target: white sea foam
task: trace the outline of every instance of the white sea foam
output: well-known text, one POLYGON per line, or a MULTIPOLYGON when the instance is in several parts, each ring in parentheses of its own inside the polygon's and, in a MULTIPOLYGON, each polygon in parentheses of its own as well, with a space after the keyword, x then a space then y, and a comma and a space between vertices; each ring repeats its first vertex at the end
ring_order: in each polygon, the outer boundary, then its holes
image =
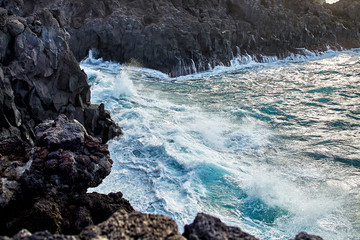
MULTIPOLYGON (((183 82, 179 80, 202 80, 207 77, 215 82, 211 76, 222 76, 247 68, 252 71, 258 71, 254 75, 258 77, 262 74, 275 74, 273 68, 281 67, 285 69, 286 65, 299 60, 279 60, 269 59, 267 63, 248 62, 248 64, 229 67, 216 67, 211 71, 174 79, 157 71, 127 66, 109 62, 82 62, 83 69, 88 73, 89 81, 92 85, 92 100, 96 103, 103 101, 112 112, 112 116, 124 130, 124 137, 110 141, 109 146, 114 164, 112 172, 96 190, 101 192, 122 191, 137 210, 168 215, 174 218, 182 231, 182 226, 192 222, 197 212, 205 212, 219 217, 228 224, 235 225, 263 239, 287 239, 302 231, 318 234, 327 239, 354 239, 353 222, 350 222, 348 204, 357 200, 351 196, 358 194, 354 189, 358 189, 357 177, 341 179, 340 166, 333 166, 325 161, 311 162, 307 159, 293 159, 293 154, 279 137, 279 133, 266 121, 262 120, 262 113, 234 106, 228 111, 228 102, 223 101, 223 109, 213 108, 207 105, 210 100, 195 89, 205 87, 196 81, 183 82)), ((246 74, 247 81, 255 81, 252 75, 246 74)), ((327 58, 324 56, 311 56, 315 58, 327 58)), ((356 218, 360 213, 350 213, 356 218)), ((344 54, 332 52, 328 55, 344 54)), ((325 64, 323 60, 316 63, 325 64)))

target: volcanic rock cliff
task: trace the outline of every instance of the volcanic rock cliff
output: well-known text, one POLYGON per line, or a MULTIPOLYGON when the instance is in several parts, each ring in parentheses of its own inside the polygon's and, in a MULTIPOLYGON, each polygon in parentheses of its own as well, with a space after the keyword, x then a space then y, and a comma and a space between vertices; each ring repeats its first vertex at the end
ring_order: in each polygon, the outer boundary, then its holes
MULTIPOLYGON (((193 65, 200 70, 222 63, 227 64, 234 54, 274 55, 283 56, 300 48, 322 49, 328 45, 350 47, 359 46, 358 1, 343 0, 337 4, 343 9, 320 5, 321 1, 269 0, 216 0, 204 1, 178 0, 167 1, 119 0, 67 0, 43 1, 0 0, 0 235, 14 235, 13 239, 231 239, 257 239, 237 228, 227 226, 218 219, 205 214, 199 214, 191 225, 186 226, 183 236, 179 235, 175 221, 167 217, 136 212, 120 192, 106 195, 86 192, 89 187, 98 186, 110 172, 112 164, 106 142, 121 133, 120 128, 114 123, 104 105, 94 105, 90 103, 90 87, 76 59, 84 58, 90 48, 97 48, 103 58, 124 62, 134 59, 149 67, 156 68, 174 75, 184 74, 196 70, 185 66, 193 65)), ((322 239, 301 232, 295 239, 322 239)))
POLYGON ((12 1, 5 3, 1 0, 0 7, 0 129, 0 137, 15 136, 31 142, 34 137, 33 128, 44 119, 53 118, 62 113, 81 122, 92 135, 102 138, 104 142, 121 133, 120 128, 111 120, 109 112, 105 111, 103 104, 99 106, 90 104, 90 87, 87 82, 86 74, 80 68, 68 45, 69 35, 56 18, 56 12, 45 9, 24 17, 22 9, 22 1, 12 1))
POLYGON ((272 56, 285 57, 292 53, 301 53, 305 48, 311 50, 325 50, 328 46, 338 49, 342 47, 348 48, 360 46, 360 39, 358 15, 359 5, 358 1, 350 0, 342 0, 335 7, 318 0, 197 0, 103 0, 63 0, 36 2, 25 1, 25 12, 32 12, 45 7, 56 10, 59 18, 70 34, 69 44, 77 59, 81 61, 88 53, 89 49, 96 48, 100 56, 107 60, 126 62, 134 59, 146 67, 157 69, 173 76, 187 74, 197 70, 205 70, 218 65, 229 65, 230 61, 234 56, 248 54, 254 56, 261 61, 263 56, 272 56))

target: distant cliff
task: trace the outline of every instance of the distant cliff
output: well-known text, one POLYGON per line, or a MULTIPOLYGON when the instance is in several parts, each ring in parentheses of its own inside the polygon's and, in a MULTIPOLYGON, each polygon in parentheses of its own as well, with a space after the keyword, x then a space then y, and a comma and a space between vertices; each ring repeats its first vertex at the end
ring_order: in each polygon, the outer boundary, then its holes
POLYGON ((146 67, 157 69, 175 76, 190 73, 195 69, 200 70, 205 70, 216 65, 228 65, 231 59, 238 54, 250 54, 261 60, 261 56, 272 56, 285 57, 292 53, 301 53, 303 48, 311 50, 324 50, 328 45, 334 49, 360 47, 359 20, 358 22, 359 3, 355 0, 342 0, 333 6, 326 4, 321 0, 201 0, 197 1, 191 0, 135 0, 131 1, 123 0, 64 0, 48 1, 44 0, 34 5, 31 0, 25 2, 26 12, 32 12, 45 7, 57 10, 60 21, 70 33, 70 47, 78 60, 84 59, 91 48, 97 48, 100 56, 107 60, 112 60, 124 63, 134 59, 146 67))

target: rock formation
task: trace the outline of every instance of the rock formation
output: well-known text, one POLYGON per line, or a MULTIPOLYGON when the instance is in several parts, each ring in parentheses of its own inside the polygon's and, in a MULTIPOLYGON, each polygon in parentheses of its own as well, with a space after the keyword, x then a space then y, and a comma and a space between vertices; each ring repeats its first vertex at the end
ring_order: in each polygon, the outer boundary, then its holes
POLYGON ((89 135, 84 127, 76 120, 69 120, 65 115, 61 115, 55 120, 50 120, 38 125, 35 129, 36 140, 33 147, 16 137, 6 139, 0 143, 0 190, 0 233, 13 234, 24 228, 33 231, 47 230, 54 233, 79 233, 84 227, 104 221, 115 212, 120 209, 126 212, 134 212, 127 200, 123 199, 121 193, 113 193, 106 195, 95 193, 86 194, 87 188, 98 186, 111 170, 112 162, 107 146, 103 144, 97 139, 89 135))
POLYGON ((121 133, 120 128, 111 120, 109 112, 105 110, 103 105, 98 106, 90 104, 90 87, 87 82, 86 74, 80 68, 68 45, 69 36, 56 17, 56 12, 46 9, 39 11, 32 15, 23 16, 22 1, 0 1, 0 134, 4 137, 15 135, 30 142, 34 139, 33 127, 45 119, 52 119, 61 113, 65 114, 69 117, 79 120, 93 136, 102 138, 104 142, 121 133))
MULTIPOLYGON (((98 186, 110 172, 112 163, 105 141, 121 133, 120 129, 111 119, 103 104, 97 105, 90 104, 90 87, 76 59, 83 59, 91 48, 96 48, 102 58, 125 62, 134 59, 148 67, 155 68, 172 75, 186 74, 198 70, 204 70, 219 64, 227 64, 236 54, 250 54, 259 58, 263 55, 274 55, 283 57, 304 47, 315 50, 323 49, 329 45, 335 47, 359 47, 359 2, 354 0, 342 0, 334 6, 323 4, 323 0, 210 0, 206 1, 178 0, 135 0, 131 1, 119 0, 41 0, 0 0, 0 234, 11 236, 15 239, 191 239, 257 239, 237 228, 227 226, 218 219, 205 214, 199 214, 193 223, 185 227, 184 236, 179 235, 175 221, 167 217, 136 212, 120 192, 106 195, 86 192, 88 188, 98 186)), ((320 237, 300 233, 294 240, 320 240, 320 237)))
POLYGON ((322 0, 204 0, 197 1, 185 0, 173 0, 167 1, 151 0, 147 1, 139 0, 130 1, 122 0, 107 0, 103 1, 93 0, 58 0, 56 1, 43 1, 35 5, 31 0, 26 2, 26 11, 30 12, 47 7, 57 12, 59 18, 66 27, 71 36, 69 40, 70 46, 78 60, 85 58, 90 48, 97 48, 100 56, 107 60, 114 60, 123 63, 135 59, 146 67, 157 69, 175 76, 208 69, 217 65, 228 65, 234 56, 250 54, 261 61, 263 56, 272 56, 285 57, 292 53, 302 53, 304 48, 311 50, 325 50, 328 46, 339 49, 341 46, 347 48, 360 46, 360 36, 357 18, 358 0, 341 0, 338 5, 343 8, 333 7, 322 0))
POLYGON ((183 235, 190 240, 198 240, 202 239, 207 240, 226 240, 231 239, 246 240, 258 240, 253 236, 241 231, 240 228, 227 226, 226 224, 222 223, 220 219, 211 216, 203 213, 199 213, 196 217, 193 223, 185 226, 185 230, 183 235))

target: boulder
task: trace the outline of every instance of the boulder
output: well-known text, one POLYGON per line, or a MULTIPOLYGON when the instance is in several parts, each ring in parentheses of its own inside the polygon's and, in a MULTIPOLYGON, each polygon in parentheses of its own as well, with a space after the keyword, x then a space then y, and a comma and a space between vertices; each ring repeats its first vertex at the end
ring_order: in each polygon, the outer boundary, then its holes
POLYGON ((39 195, 56 194, 62 191, 71 194, 77 194, 85 193, 88 187, 97 187, 102 181, 111 171, 112 162, 106 145, 102 145, 99 140, 88 135, 85 128, 76 120, 69 120, 65 115, 61 115, 55 120, 50 120, 38 125, 35 129, 36 141, 35 150, 32 157, 32 163, 29 169, 25 171, 22 177, 23 185, 27 188, 30 193, 35 192, 39 195))
POLYGON ((293 240, 323 240, 323 238, 319 237, 319 236, 307 234, 306 232, 302 232, 298 234, 293 240))
POLYGON ((258 240, 255 237, 247 233, 243 232, 240 228, 236 227, 231 227, 221 222, 221 220, 215 217, 202 213, 198 213, 193 223, 189 225, 185 225, 184 233, 183 236, 190 240, 228 240, 232 239, 245 240, 258 240))
POLYGON ((168 217, 160 215, 148 214, 137 212, 127 213, 123 211, 118 211, 112 215, 109 219, 99 225, 86 227, 78 236, 82 239, 127 239, 131 240, 140 239, 156 239, 181 240, 185 240, 179 233, 175 221, 168 217))
POLYGON ((102 222, 109 218, 112 214, 120 209, 128 213, 135 211, 128 201, 124 199, 121 192, 106 195, 96 193, 86 194, 88 188, 98 186, 111 170, 112 162, 106 144, 102 144, 101 140, 90 136, 83 125, 75 119, 70 120, 64 115, 60 115, 54 120, 48 120, 38 125, 34 131, 35 138, 34 147, 15 136, 0 139, 0 216, 0 234, 13 235, 24 227, 32 232, 47 230, 51 232, 74 234, 79 233, 84 227, 102 222))

